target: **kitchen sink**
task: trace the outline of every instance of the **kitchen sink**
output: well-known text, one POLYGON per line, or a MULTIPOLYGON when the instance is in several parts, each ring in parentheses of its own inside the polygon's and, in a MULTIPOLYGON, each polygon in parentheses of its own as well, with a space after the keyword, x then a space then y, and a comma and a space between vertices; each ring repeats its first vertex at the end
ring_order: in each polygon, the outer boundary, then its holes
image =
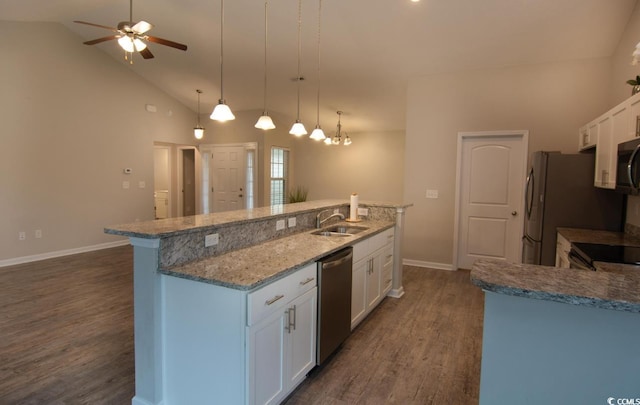
POLYGON ((327 236, 351 236, 361 232, 368 229, 367 227, 355 226, 348 226, 340 225, 338 226, 334 226, 325 228, 311 233, 314 235, 327 236))

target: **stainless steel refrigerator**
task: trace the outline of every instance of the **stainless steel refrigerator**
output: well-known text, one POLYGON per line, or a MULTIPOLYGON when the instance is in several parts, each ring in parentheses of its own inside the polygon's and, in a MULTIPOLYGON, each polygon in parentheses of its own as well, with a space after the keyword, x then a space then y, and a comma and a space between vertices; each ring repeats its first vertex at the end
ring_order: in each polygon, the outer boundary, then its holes
POLYGON ((522 259, 524 263, 555 266, 556 234, 558 227, 567 227, 616 231, 621 231, 624 227, 625 200, 623 195, 614 191, 594 187, 594 172, 595 158, 594 154, 562 154, 558 152, 537 151, 533 154, 525 186, 525 217, 522 259))

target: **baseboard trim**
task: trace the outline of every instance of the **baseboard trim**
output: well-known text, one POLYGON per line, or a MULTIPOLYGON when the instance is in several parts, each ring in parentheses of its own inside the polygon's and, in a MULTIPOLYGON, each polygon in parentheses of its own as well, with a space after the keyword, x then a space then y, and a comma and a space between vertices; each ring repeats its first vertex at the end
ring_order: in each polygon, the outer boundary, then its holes
POLYGON ((76 248, 50 252, 35 255, 25 256, 15 258, 0 260, 0 268, 15 265, 38 261, 53 258, 88 252, 105 249, 127 245, 130 243, 128 237, 127 239, 111 242, 104 243, 76 248))
POLYGON ((403 259, 402 264, 404 265, 417 267, 434 269, 443 270, 454 271, 452 264, 438 263, 432 262, 422 261, 407 259, 403 259))

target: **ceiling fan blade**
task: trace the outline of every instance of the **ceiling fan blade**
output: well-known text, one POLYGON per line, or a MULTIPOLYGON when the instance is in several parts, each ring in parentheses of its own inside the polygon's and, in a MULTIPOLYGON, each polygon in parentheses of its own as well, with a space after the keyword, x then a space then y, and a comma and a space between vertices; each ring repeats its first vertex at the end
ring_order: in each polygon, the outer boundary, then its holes
POLYGON ((146 48, 139 52, 142 56, 145 59, 149 59, 154 58, 154 56, 149 49, 150 48, 146 48))
POLYGON ((84 42, 84 44, 88 45, 92 45, 107 41, 112 40, 119 38, 119 35, 112 35, 110 36, 104 37, 88 41, 84 42))
POLYGON ((77 23, 78 23, 96 27, 107 29, 115 32, 119 32, 118 31, 116 28, 102 25, 92 23, 83 21, 76 21, 78 20, 72 22, 77 23))
POLYGON ((153 28, 153 25, 145 21, 141 21, 137 23, 132 27, 132 30, 138 34, 143 34, 153 28))
POLYGON ((144 36, 144 39, 148 40, 148 41, 168 46, 185 51, 187 50, 187 45, 182 44, 168 40, 157 37, 146 35, 148 36, 144 36))

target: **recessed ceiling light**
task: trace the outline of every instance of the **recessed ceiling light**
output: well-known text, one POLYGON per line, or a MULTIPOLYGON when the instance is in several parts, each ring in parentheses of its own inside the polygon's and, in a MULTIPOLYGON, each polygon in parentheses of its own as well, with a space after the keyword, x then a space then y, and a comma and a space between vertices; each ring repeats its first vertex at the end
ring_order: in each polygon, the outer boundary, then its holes
POLYGON ((421 0, 412 0, 410 1, 416 3, 420 1, 421 0))

